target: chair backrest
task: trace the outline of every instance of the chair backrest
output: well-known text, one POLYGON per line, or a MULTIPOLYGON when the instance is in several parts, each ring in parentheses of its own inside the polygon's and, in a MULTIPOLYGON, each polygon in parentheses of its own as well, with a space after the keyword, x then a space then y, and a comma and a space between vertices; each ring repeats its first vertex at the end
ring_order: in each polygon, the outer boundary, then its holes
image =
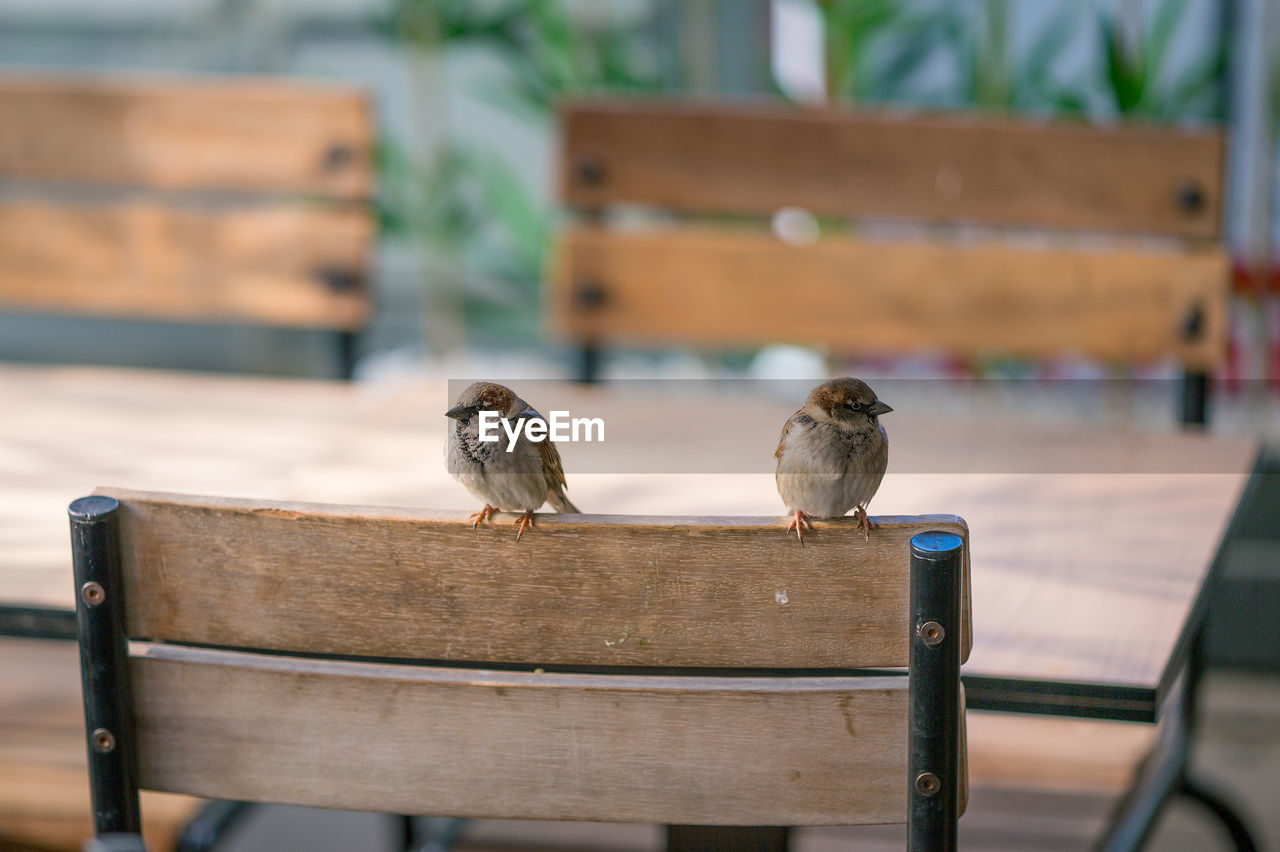
POLYGON ((1132 364, 1172 357, 1191 371, 1208 371, 1224 358, 1229 264, 1218 242, 1222 209, 1224 136, 1219 132, 922 116, 799 108, 615 101, 567 103, 562 110, 561 197, 595 221, 569 228, 561 237, 550 303, 555 324, 567 337, 586 346, 608 341, 671 342, 709 346, 747 345, 778 341, 828 345, 842 352, 894 353, 931 348, 963 358, 998 355, 1038 358, 1073 353, 1132 364), (1156 237, 1139 243, 1041 237, 1038 243, 967 231, 958 238, 873 239, 848 233, 797 247, 750 223, 789 205, 841 219, 890 218, 1156 237), (603 227, 601 212, 630 203, 721 220, 636 231, 603 227))
POLYGON ((204 322, 237 322, 355 332, 367 325, 371 302, 365 280, 374 233, 370 201, 373 190, 373 121, 368 97, 350 88, 268 79, 97 79, 4 75, 0 81, 0 157, 0 308, 7 310, 204 322))
MULTIPOLYGON (((971 644, 966 527, 955 516, 885 517, 867 542, 852 522, 827 522, 801 547, 770 518, 547 516, 520 542, 497 530, 473 530, 464 515, 110 491, 75 502, 71 510, 91 763, 120 760, 125 787, 336 808, 442 815, 708 824, 828 824, 907 821, 909 775, 922 807, 949 810, 951 830, 965 799, 960 662, 971 644), (947 540, 949 567, 930 569, 912 555, 912 541, 947 540), (121 685, 90 676, 112 642, 119 644, 121 685), (931 701, 919 723, 909 731, 908 700, 931 701), (118 691, 128 711, 102 714, 118 691), (105 634, 113 606, 118 607, 115 639, 105 634), (851 670, 909 665, 911 673, 851 670), (931 578, 908 589, 912 572, 931 578)), ((100 819, 99 831, 135 829, 100 819)), ((98 809, 98 813, 129 813, 127 804, 98 809)))

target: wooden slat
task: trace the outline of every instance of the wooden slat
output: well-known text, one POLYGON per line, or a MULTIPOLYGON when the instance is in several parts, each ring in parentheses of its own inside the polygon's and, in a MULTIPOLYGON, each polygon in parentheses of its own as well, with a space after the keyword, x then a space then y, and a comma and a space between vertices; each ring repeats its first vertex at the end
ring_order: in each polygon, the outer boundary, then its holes
POLYGON ((222 78, 153 80, 25 77, 0 76, 0 178, 34 181, 84 182, 175 190, 215 190, 298 193, 351 199, 370 197, 373 189, 372 145, 373 121, 368 97, 350 88, 279 80, 222 78))
POLYGON ((1183 237, 1214 238, 1220 230, 1224 139, 1220 132, 1128 127, 1121 129, 991 119, 930 117, 762 106, 615 102, 569 104, 562 111, 564 137, 561 193, 572 204, 590 208, 617 202, 651 203, 684 211, 766 213, 790 204, 838 216, 885 216, 1169 234, 1183 237))
POLYGON ((827 345, 841 351, 904 352, 934 348, 964 356, 1009 355, 1035 358, 1073 353, 1122 362, 1153 361, 1170 356, 1189 366, 1209 369, 1225 355, 1228 260, 1218 249, 1180 253, 1128 250, 1031 249, 992 242, 958 245, 919 241, 886 242, 831 238, 806 247, 789 246, 762 232, 700 229, 620 233, 579 227, 563 235, 551 307, 560 330, 572 338, 719 345, 746 345, 780 341, 827 345), (581 299, 582 288, 594 288, 594 299, 581 299))
POLYGON ((23 310, 184 320, 247 321, 288 326, 357 329, 365 324, 370 308, 364 277, 374 229, 367 211, 316 206, 275 205, 229 209, 184 209, 148 203, 115 204, 89 207, 37 202, 0 203, 0 307, 23 310))
MULTIPOLYGON (((547 515, 518 543, 507 519, 473 530, 466 514, 174 496, 105 489, 121 501, 127 629, 136 638, 275 650, 387 657, 540 664, 668 666, 827 667, 902 666, 908 662, 908 539, 923 530, 945 530, 968 538, 963 521, 953 516, 886 517, 867 543, 851 519, 822 523, 825 534, 801 548, 777 518, 666 517, 547 515)), ((966 593, 963 645, 966 658, 971 644, 966 593)))
POLYGON ((907 693, 905 677, 825 678, 728 678, 599 676, 501 672, 297 659, 179 647, 144 646, 133 657, 141 785, 166 791, 344 809, 489 817, 723 824, 828 824, 901 821, 905 820, 907 693))

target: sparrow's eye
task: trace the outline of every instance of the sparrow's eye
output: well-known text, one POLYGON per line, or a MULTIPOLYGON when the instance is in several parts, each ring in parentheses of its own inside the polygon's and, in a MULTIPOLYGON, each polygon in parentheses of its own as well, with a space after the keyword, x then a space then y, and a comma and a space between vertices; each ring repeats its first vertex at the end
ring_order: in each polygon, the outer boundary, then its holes
POLYGON ((859 411, 863 410, 867 407, 860 403, 851 400, 846 403, 846 405, 850 410, 855 411, 859 411))

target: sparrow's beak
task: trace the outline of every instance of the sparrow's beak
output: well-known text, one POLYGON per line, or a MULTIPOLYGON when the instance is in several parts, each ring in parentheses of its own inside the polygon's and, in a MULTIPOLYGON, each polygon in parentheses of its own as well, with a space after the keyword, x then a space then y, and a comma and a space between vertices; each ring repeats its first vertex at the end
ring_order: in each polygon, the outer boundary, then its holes
POLYGON ((444 413, 446 417, 454 419, 463 419, 467 411, 467 407, 459 403, 444 413))
POLYGON ((872 416, 878 416, 882 414, 888 413, 893 411, 893 408, 881 401, 876 399, 868 409, 868 414, 872 416))
POLYGON ((536 419, 541 420, 542 418, 538 412, 530 407, 526 407, 519 415, 518 419, 536 419))

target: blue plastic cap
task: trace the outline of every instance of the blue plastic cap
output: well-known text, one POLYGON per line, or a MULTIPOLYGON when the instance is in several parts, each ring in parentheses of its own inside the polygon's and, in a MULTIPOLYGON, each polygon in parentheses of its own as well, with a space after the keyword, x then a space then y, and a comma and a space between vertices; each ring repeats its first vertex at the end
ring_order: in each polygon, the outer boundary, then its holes
POLYGON ((914 535, 911 540, 911 546, 914 552, 924 557, 948 554, 963 547, 962 538, 952 533, 937 531, 931 531, 914 535))

